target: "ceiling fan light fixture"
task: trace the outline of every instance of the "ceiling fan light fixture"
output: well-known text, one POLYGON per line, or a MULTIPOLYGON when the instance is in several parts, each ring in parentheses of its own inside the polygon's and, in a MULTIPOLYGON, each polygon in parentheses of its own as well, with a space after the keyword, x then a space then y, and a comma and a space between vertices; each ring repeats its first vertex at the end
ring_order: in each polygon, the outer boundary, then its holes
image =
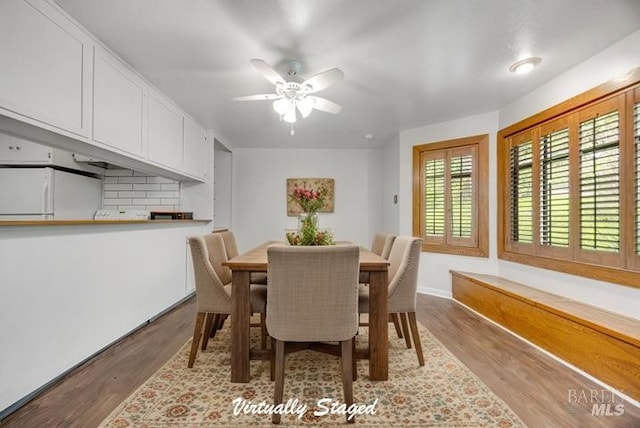
POLYGON ((282 120, 289 123, 295 123, 297 119, 296 116, 296 106, 294 102, 289 102, 289 107, 286 113, 282 116, 282 120))
POLYGON ((513 73, 520 74, 526 74, 530 72, 541 62, 541 58, 537 57, 530 57, 523 59, 514 63, 509 67, 509 71, 513 73))
POLYGON ((285 114, 289 111, 290 105, 290 100, 289 100, 285 98, 281 98, 279 99, 274 101, 273 103, 273 107, 276 112, 281 116, 285 114))
POLYGON ((313 109, 315 104, 315 102, 314 98, 309 97, 305 97, 297 101, 297 106, 303 118, 305 118, 309 116, 313 109))
POLYGON ((325 71, 305 80, 297 76, 301 67, 299 61, 289 60, 286 80, 268 64, 260 59, 253 59, 249 61, 256 70, 262 74, 267 80, 275 86, 275 93, 244 96, 234 98, 234 100, 241 101, 264 100, 273 100, 272 107, 278 114, 281 121, 285 121, 291 125, 291 135, 294 135, 294 124, 297 120, 297 110, 302 118, 308 117, 314 109, 319 110, 333 114, 337 114, 342 110, 341 106, 324 98, 308 95, 322 90, 332 85, 336 82, 344 78, 344 74, 340 69, 336 68, 325 71))

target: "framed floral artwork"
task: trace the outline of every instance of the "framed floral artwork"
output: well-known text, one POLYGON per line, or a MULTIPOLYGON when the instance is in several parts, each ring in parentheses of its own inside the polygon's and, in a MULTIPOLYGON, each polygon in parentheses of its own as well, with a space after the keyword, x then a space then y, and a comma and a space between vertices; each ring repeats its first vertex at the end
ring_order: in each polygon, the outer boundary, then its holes
POLYGON ((287 216, 297 216, 304 212, 301 206, 294 197, 297 189, 301 189, 305 192, 308 191, 311 196, 322 194, 324 199, 324 204, 316 212, 334 212, 334 179, 330 178, 288 178, 286 192, 287 196, 287 216))

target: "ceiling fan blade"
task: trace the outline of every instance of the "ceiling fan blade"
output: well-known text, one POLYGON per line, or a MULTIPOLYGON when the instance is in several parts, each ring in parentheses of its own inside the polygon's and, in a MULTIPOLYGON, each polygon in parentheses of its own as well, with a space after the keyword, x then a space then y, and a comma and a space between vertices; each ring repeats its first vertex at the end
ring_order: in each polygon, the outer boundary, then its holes
POLYGON ((343 107, 335 103, 324 98, 318 97, 312 97, 315 101, 313 108, 326 112, 334 114, 340 113, 343 107))
POLYGON ((343 78, 344 74, 341 70, 337 68, 333 68, 316 75, 308 79, 301 84, 301 86, 310 85, 312 89, 307 93, 312 93, 320 91, 330 86, 343 78))
POLYGON ((285 80, 269 65, 264 61, 260 59, 251 59, 250 61, 253 66, 258 71, 270 82, 275 85, 279 84, 284 84, 285 80))
POLYGON ((256 95, 242 96, 233 98, 234 101, 243 101, 264 100, 274 100, 279 98, 282 97, 276 94, 258 94, 256 95))

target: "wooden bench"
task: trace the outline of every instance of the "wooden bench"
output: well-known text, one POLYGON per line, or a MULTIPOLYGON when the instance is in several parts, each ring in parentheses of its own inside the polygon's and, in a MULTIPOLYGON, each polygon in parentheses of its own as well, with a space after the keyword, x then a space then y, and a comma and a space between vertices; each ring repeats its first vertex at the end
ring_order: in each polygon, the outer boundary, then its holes
POLYGON ((542 291, 496 276, 455 271, 451 271, 452 279, 452 290, 454 299, 477 311, 513 332, 577 367, 634 399, 640 401, 640 321, 612 313, 595 307, 542 291))

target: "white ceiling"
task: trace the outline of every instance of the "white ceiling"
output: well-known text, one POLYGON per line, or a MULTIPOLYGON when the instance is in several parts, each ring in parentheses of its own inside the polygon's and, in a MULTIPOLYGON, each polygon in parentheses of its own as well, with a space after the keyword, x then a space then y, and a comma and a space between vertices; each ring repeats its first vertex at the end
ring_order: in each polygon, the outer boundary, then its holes
POLYGON ((521 96, 634 31, 640 29, 640 0, 187 0, 56 0, 65 10, 202 123, 213 130, 219 140, 236 147, 364 147, 387 142, 397 131, 497 109, 521 96), (249 64, 251 58, 261 58, 285 75, 284 62, 292 57, 302 62, 301 76, 308 77, 336 66, 345 72, 344 80, 317 94, 344 106, 338 116, 318 111, 297 122, 295 136, 289 136, 289 124, 280 122, 269 101, 237 102, 232 97, 271 92, 274 87, 249 64), (524 76, 508 73, 509 64, 530 54, 544 59, 532 74, 524 76), (369 132, 376 137, 369 143, 362 137, 369 132))

